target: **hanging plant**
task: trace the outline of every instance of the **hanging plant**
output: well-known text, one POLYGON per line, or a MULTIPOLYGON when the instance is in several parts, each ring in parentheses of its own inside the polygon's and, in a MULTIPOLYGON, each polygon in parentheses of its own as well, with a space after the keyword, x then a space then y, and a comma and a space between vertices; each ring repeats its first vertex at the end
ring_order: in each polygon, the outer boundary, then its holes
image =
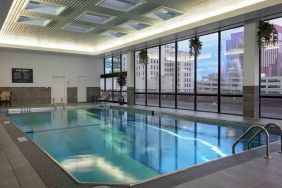
POLYGON ((147 50, 146 49, 142 49, 139 54, 139 62, 143 64, 147 64, 148 62, 149 56, 148 58, 147 50))
POLYGON ((266 21, 259 21, 257 36, 258 47, 262 48, 266 47, 270 45, 277 45, 278 39, 278 34, 276 29, 274 25, 266 21))
POLYGON ((201 41, 200 42, 199 37, 196 36, 196 37, 190 39, 189 42, 190 43, 189 46, 189 52, 190 56, 196 56, 200 54, 201 52, 202 47, 203 45, 201 41))

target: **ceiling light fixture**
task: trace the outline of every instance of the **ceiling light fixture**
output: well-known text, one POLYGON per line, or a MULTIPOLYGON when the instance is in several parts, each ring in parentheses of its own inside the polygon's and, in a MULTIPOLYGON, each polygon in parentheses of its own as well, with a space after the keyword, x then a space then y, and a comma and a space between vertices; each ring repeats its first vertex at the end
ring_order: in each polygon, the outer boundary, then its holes
POLYGON ((42 18, 36 18, 24 16, 20 16, 17 20, 18 23, 30 25, 45 27, 46 26, 51 22, 51 20, 42 18))
POLYGON ((91 23, 104 24, 112 20, 113 18, 114 20, 114 16, 98 13, 92 12, 91 12, 87 12, 81 15, 81 16, 77 18, 77 20, 91 23))
POLYGON ((132 20, 130 21, 129 21, 119 25, 118 27, 124 28, 126 29, 141 30, 151 26, 150 24, 145 23, 133 20, 132 20))
POLYGON ((160 7, 148 13, 144 14, 145 17, 148 17, 154 19, 165 21, 179 16, 183 14, 179 11, 172 9, 162 6, 163 7, 160 7))
POLYGON ((29 11, 34 12, 45 14, 54 15, 58 15, 62 13, 67 7, 65 6, 49 3, 47 3, 37 0, 30 0, 27 4, 25 8, 25 10, 29 11))
POLYGON ((146 1, 143 0, 102 0, 99 4, 98 2, 98 6, 111 9, 120 11, 125 12, 127 12, 141 5, 146 1))
POLYGON ((71 24, 73 23, 69 24, 68 23, 65 27, 61 28, 66 31, 81 33, 87 33, 93 30, 95 28, 93 27, 87 26, 76 24, 71 24))
POLYGON ((100 35, 107 36, 107 37, 111 37, 118 38, 123 36, 127 34, 126 33, 118 31, 110 30, 108 30, 102 33, 100 33, 100 35))

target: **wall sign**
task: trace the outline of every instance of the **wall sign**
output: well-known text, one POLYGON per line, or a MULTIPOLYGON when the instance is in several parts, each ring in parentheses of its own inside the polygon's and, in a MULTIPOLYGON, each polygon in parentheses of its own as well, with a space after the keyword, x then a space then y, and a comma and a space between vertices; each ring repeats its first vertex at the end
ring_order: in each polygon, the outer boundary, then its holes
POLYGON ((16 68, 12 68, 12 83, 33 83, 33 69, 28 69, 16 68))

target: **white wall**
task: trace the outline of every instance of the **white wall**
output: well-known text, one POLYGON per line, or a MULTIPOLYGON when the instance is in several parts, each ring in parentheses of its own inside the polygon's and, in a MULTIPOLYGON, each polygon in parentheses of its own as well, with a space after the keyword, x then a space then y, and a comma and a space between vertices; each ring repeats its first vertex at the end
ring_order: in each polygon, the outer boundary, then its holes
POLYGON ((103 72, 103 59, 101 58, 88 56, 64 54, 32 51, 3 48, 0 48, 0 87, 51 87, 52 81, 52 76, 65 76, 67 83, 67 87, 77 87, 77 76, 87 76, 87 87, 100 87, 100 76, 103 72), (33 69, 33 79, 34 83, 12 83, 12 68, 26 68, 33 69))

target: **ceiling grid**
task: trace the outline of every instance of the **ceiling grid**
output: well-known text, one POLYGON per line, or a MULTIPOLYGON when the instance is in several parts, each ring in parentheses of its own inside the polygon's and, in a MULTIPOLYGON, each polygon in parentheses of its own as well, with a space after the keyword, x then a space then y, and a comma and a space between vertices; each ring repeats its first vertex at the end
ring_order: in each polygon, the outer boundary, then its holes
MULTIPOLYGON (((87 47, 89 51, 93 51, 104 43, 108 43, 114 41, 121 41, 126 35, 117 39, 101 35, 104 32, 108 30, 112 30, 126 33, 131 36, 138 35, 138 32, 143 32, 141 31, 119 27, 119 25, 129 21, 134 20, 152 25, 151 27, 160 27, 168 21, 161 21, 143 16, 146 15, 145 14, 163 6, 180 12, 187 16, 191 15, 192 16, 201 13, 203 14, 207 11, 223 8, 227 5, 235 5, 243 1, 241 0, 145 0, 145 3, 127 12, 119 11, 112 9, 99 6, 100 0, 35 0, 45 3, 49 3, 68 7, 58 16, 54 15, 51 15, 25 10, 25 6, 30 0, 14 0, 13 6, 0 33, 0 41, 19 40, 27 41, 32 40, 41 44, 48 43, 60 44, 77 46, 78 50, 83 50, 84 47, 87 47), (90 23, 76 19, 87 11, 114 16, 115 18, 103 24, 90 23), (21 16, 50 19, 52 21, 45 27, 36 26, 19 23, 16 20, 21 16), (86 33, 81 33, 66 31, 61 29, 70 23, 94 27, 94 29, 86 33)), ((259 2, 264 0, 256 0, 259 2)), ((171 23, 170 19, 167 23, 171 23)))

